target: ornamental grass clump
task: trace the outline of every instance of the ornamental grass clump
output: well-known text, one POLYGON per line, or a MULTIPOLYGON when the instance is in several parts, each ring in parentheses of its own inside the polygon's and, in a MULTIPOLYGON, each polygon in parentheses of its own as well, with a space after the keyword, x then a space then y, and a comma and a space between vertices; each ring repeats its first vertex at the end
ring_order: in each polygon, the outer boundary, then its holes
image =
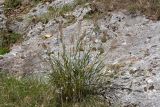
POLYGON ((50 64, 52 69, 50 70, 52 71, 49 78, 50 78, 50 82, 55 89, 56 91, 56 98, 59 105, 60 106, 67 104, 74 104, 88 102, 88 98, 90 100, 94 100, 91 104, 96 101, 96 104, 101 104, 106 107, 107 105, 105 100, 101 97, 104 91, 105 90, 109 87, 110 87, 114 78, 114 76, 107 72, 106 69, 101 53, 96 54, 92 52, 92 47, 91 45, 83 51, 79 51, 80 45, 81 45, 83 41, 84 35, 80 36, 74 48, 74 51, 67 51, 67 45, 65 45, 64 41, 63 32, 61 28, 60 30, 60 39, 62 47, 62 52, 52 53, 53 52, 49 53, 48 51, 49 61, 50 64), (100 100, 95 100, 95 99, 99 99, 100 100))

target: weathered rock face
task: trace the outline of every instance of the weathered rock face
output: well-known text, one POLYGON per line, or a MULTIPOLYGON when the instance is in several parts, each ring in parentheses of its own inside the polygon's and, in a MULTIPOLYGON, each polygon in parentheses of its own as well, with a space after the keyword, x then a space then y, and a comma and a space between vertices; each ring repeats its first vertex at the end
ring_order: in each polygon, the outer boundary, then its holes
POLYGON ((72 0, 57 0, 49 4, 40 4, 23 17, 25 19, 21 22, 15 21, 10 26, 11 30, 25 33, 26 39, 20 44, 13 46, 11 52, 5 55, 1 61, 0 59, 0 67, 9 71, 18 73, 19 75, 23 75, 33 73, 42 73, 48 72, 50 68, 48 64, 44 61, 42 59, 46 58, 46 51, 43 47, 43 44, 45 44, 54 52, 61 50, 59 40, 59 32, 60 34, 59 26, 59 22, 63 21, 67 26, 63 27, 64 40, 68 47, 72 47, 72 38, 76 38, 77 35, 85 33, 86 34, 85 41, 95 46, 98 49, 103 48, 104 52, 107 53, 106 60, 106 65, 112 65, 112 70, 115 70, 121 73, 121 76, 115 80, 115 84, 123 85, 126 89, 122 90, 118 90, 117 96, 119 96, 120 100, 125 107, 131 106, 150 107, 159 107, 160 103, 160 78, 159 80, 160 72, 160 22, 154 22, 145 18, 144 16, 136 16, 128 15, 126 11, 117 12, 113 12, 96 21, 91 19, 87 20, 83 19, 83 16, 91 9, 88 7, 77 7, 74 11, 69 13, 76 18, 72 23, 68 23, 67 18, 61 17, 56 18, 49 20, 49 22, 45 24, 41 22, 34 24, 30 24, 25 16, 31 16, 33 15, 38 16, 48 11, 48 6, 60 6, 66 3, 72 3, 72 0), (36 9, 38 11, 32 11, 36 9))
POLYGON ((128 90, 122 91, 123 95, 121 96, 123 96, 121 100, 126 104, 131 105, 136 105, 142 107, 158 107, 160 102, 158 100, 160 96, 159 91, 159 82, 160 58, 159 53, 160 55, 160 41, 159 28, 160 23, 158 22, 153 22, 149 20, 142 16, 138 16, 133 18, 120 12, 120 13, 115 12, 117 13, 113 13, 113 15, 109 21, 109 22, 104 20, 100 24, 101 28, 106 29, 113 37, 112 39, 108 41, 106 46, 109 46, 109 48, 106 48, 107 52, 108 52, 106 60, 107 63, 122 64, 126 65, 121 69, 122 73, 122 76, 118 79, 114 81, 117 83, 126 86, 126 88, 129 88, 133 90, 128 90), (117 46, 115 47, 117 48, 111 49, 111 45, 117 46), (117 29, 116 31, 112 30, 114 29, 112 28, 117 29), (108 26, 107 28, 104 26, 108 26))
POLYGON ((43 16, 43 15, 49 11, 48 9, 52 7, 62 7, 62 6, 67 4, 71 4, 75 3, 73 1, 75 0, 54 0, 54 1, 50 3, 48 2, 47 1, 44 5, 44 3, 40 3, 35 7, 29 11, 29 13, 22 16, 21 17, 22 20, 18 21, 20 20, 15 20, 11 22, 9 28, 10 26, 10 29, 16 32, 22 33, 26 33, 27 32, 31 30, 29 29, 31 29, 36 25, 32 22, 32 18, 37 17, 43 16))
POLYGON ((7 19, 4 14, 3 5, 4 1, 2 0, 0 0, 0 29, 6 29, 6 23, 7 19))

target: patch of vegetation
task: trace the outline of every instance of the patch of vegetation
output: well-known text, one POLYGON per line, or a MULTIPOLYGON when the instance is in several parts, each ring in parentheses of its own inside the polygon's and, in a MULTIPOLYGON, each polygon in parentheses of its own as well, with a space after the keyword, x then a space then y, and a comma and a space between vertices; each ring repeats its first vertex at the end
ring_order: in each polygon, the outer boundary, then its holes
POLYGON ((38 80, 33 80, 25 78, 19 80, 12 76, 10 76, 1 72, 0 75, 0 106, 3 107, 36 107, 34 106, 40 107, 44 106, 46 107, 50 107, 50 106, 54 107, 54 99, 53 94, 54 94, 51 87, 48 86, 50 85, 37 81, 38 80))
POLYGON ((3 107, 43 107, 98 107, 107 107, 107 105, 105 105, 105 103, 100 102, 101 100, 93 96, 92 98, 85 99, 85 101, 81 102, 77 102, 75 103, 71 102, 67 102, 67 103, 58 98, 57 93, 59 93, 57 89, 56 91, 55 88, 48 83, 44 83, 39 81, 25 78, 19 80, 12 76, 7 75, 2 73, 0 73, 0 106, 3 107))
POLYGON ((55 18, 59 16, 63 16, 64 14, 68 12, 73 11, 74 7, 75 9, 74 5, 67 5, 69 4, 65 5, 61 7, 50 7, 48 8, 48 12, 44 14, 39 17, 37 17, 33 20, 36 20, 36 22, 40 22, 38 21, 45 23, 46 23, 51 19, 55 18))
POLYGON ((5 8, 8 9, 13 9, 20 5, 21 5, 22 0, 5 0, 4 3, 5 8))
POLYGON ((42 107, 40 106, 49 107, 109 107, 108 103, 106 101, 102 96, 103 96, 103 91, 109 87, 111 83, 112 79, 110 77, 109 73, 105 72, 103 72, 104 66, 103 62, 98 59, 98 55, 92 63, 91 61, 91 56, 90 52, 85 53, 81 55, 80 56, 78 51, 78 53, 71 56, 69 55, 65 52, 64 54, 59 56, 59 57, 50 56, 50 63, 52 67, 52 71, 50 75, 49 76, 49 82, 38 81, 34 79, 30 79, 26 77, 19 79, 16 78, 10 75, 4 74, 0 72, 0 100, 0 106, 23 107, 31 107, 35 106, 42 107))
POLYGON ((0 47, 0 55, 3 55, 9 52, 9 49, 8 48, 4 48, 0 47))
POLYGON ((4 3, 5 11, 7 12, 12 9, 14 9, 18 6, 21 5, 22 0, 5 0, 4 3))
POLYGON ((138 10, 138 9, 137 5, 132 5, 128 6, 128 11, 132 14, 136 14, 138 10))
MULTIPOLYGON (((118 1, 110 0, 95 0, 95 5, 97 2, 97 8, 99 4, 98 3, 102 4, 105 6, 102 8, 107 8, 103 10, 113 10, 126 9, 130 11, 128 12, 134 13, 141 12, 141 13, 146 15, 150 17, 151 16, 153 16, 155 20, 156 19, 158 20, 160 16, 160 0, 116 0, 118 1)), ((103 7, 101 6, 100 6, 101 8, 103 7)))
MULTIPOLYGON (((67 46, 64 42, 62 30, 62 26, 61 24, 59 28, 60 34, 59 38, 60 40, 62 48, 62 51, 55 53, 49 51, 49 49, 47 53, 49 57, 49 59, 48 60, 51 66, 50 82, 57 92, 55 95, 56 95, 56 101, 60 107, 66 104, 79 104, 84 103, 85 107, 92 106, 102 107, 106 107, 109 105, 108 104, 104 98, 102 92, 109 88, 114 78, 113 74, 111 74, 105 69, 105 65, 103 61, 103 53, 99 52, 96 54, 92 52, 92 46, 88 48, 88 49, 84 47, 82 52, 80 49, 81 48, 84 41, 83 41, 85 37, 85 34, 79 36, 77 41, 72 51, 67 51, 67 46), (93 58, 93 53, 96 56, 94 57, 93 58), (89 102, 89 105, 87 105, 87 102, 89 102)), ((44 43, 44 49, 46 49, 47 51, 47 47, 44 43)))
POLYGON ((0 55, 4 54, 8 52, 9 52, 9 50, 10 46, 14 44, 15 43, 16 43, 21 40, 22 36, 20 34, 13 32, 4 31, 0 31, 0 55))
MULTIPOLYGON (((36 22, 40 22, 38 21, 45 23, 46 23, 51 19, 55 18, 59 16, 64 16, 64 14, 67 14, 65 13, 70 12, 74 10, 76 6, 80 5, 84 5, 86 3, 91 1, 89 0, 74 0, 76 1, 72 4, 68 4, 64 5, 61 7, 48 7, 48 12, 44 14, 39 17, 34 18, 34 22, 36 19, 36 22)), ((70 19, 72 20, 68 19, 72 22, 75 20, 70 19)), ((69 21, 68 25, 70 23, 69 21)))
POLYGON ((47 81, 36 80, 36 79, 25 77, 19 79, 8 74, 4 74, 0 71, 0 100, 0 106, 23 107, 36 107, 34 106, 41 107, 109 107, 109 103, 106 100, 106 94, 104 95, 105 90, 112 89, 112 82, 115 78, 113 73, 108 72, 105 65, 103 61, 103 57, 101 52, 92 52, 92 47, 84 48, 84 51, 79 51, 83 42, 85 35, 81 35, 75 43, 73 51, 67 51, 67 46, 64 42, 64 39, 62 31, 62 25, 60 24, 59 28, 60 34, 59 39, 63 50, 55 53, 51 52, 45 44, 42 45, 45 50, 47 50, 47 61, 51 68, 51 73, 47 76, 49 77, 47 81))
POLYGON ((18 12, 18 15, 21 10, 23 12, 25 9, 27 11, 34 6, 40 2, 44 0, 30 0, 24 4, 23 5, 23 0, 4 0, 4 8, 6 16, 11 16, 9 15, 17 12, 18 12), (19 10, 20 7, 24 7, 26 8, 22 9, 19 10))
POLYGON ((95 1, 87 0, 76 0, 77 4, 81 4, 81 5, 86 3, 89 2, 91 6, 90 6, 92 10, 87 14, 86 14, 84 18, 87 19, 93 19, 97 13, 100 19, 102 15, 103 16, 107 14, 108 12, 118 10, 124 9, 128 10, 131 14, 136 14, 137 12, 141 12, 140 13, 145 15, 152 19, 157 20, 159 20, 160 18, 160 0, 93 0, 95 1))
POLYGON ((104 66, 102 62, 97 60, 96 62, 96 60, 92 62, 90 60, 91 57, 89 52, 86 53, 82 55, 82 56, 78 53, 72 56, 70 56, 66 54, 63 55, 58 58, 52 56, 53 60, 51 60, 52 62, 52 67, 53 65, 51 76, 50 75, 51 80, 50 81, 55 87, 58 92, 56 96, 57 96, 57 100, 60 100, 61 102, 58 104, 62 105, 62 102, 65 103, 70 102, 68 103, 85 102, 85 100, 89 98, 89 99, 93 97, 93 98, 99 95, 101 95, 102 94, 98 91, 104 86, 106 86, 110 84, 110 82, 106 80, 105 82, 105 80, 106 74, 102 72, 104 66))

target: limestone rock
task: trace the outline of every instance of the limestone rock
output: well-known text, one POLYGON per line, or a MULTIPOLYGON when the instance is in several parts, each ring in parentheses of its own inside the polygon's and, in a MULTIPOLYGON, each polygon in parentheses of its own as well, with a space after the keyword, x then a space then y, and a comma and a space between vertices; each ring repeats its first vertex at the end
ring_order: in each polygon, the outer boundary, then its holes
MULTIPOLYGON (((11 52, 3 56, 3 58, 0 58, 0 68, 13 73, 17 73, 19 75, 23 75, 36 74, 44 75, 50 71, 50 66, 43 59, 47 58, 47 50, 43 48, 46 46, 52 52, 58 52, 62 50, 60 43, 60 33, 63 33, 64 37, 64 41, 67 46, 68 51, 73 47, 74 43, 73 39, 84 34, 86 35, 84 38, 85 42, 84 43, 85 45, 90 44, 94 46, 94 52, 97 52, 101 48, 106 56, 107 54, 105 61, 106 65, 115 64, 123 64, 123 67, 118 68, 114 66, 114 70, 118 70, 118 73, 121 73, 120 77, 114 80, 115 84, 125 87, 125 89, 119 89, 116 91, 120 101, 124 107, 134 106, 143 107, 159 107, 160 103, 160 62, 160 35, 159 37, 160 21, 154 22, 147 19, 143 16, 138 16, 134 17, 127 15, 123 11, 119 12, 111 12, 109 16, 107 15, 97 20, 96 25, 92 19, 85 20, 83 17, 92 8, 86 7, 76 7, 74 11, 69 13, 70 14, 76 17, 74 21, 66 26, 62 26, 60 22, 67 22, 66 18, 61 16, 57 18, 51 19, 46 23, 39 22, 34 24, 29 22, 29 16, 40 16, 44 13, 46 13, 49 6, 61 6, 67 3, 73 3, 73 0, 56 0, 51 3, 43 4, 39 4, 34 8, 27 14, 22 17, 24 19, 21 23, 16 20, 11 23, 10 27, 13 31, 17 31, 24 34, 25 39, 19 44, 15 45, 11 48, 11 52), (104 35, 104 31, 106 38, 101 41, 102 37, 104 37, 99 35, 104 35), (42 38, 45 36, 47 39, 42 38)), ((5 23, 6 19, 3 12, 0 15, 0 28, 5 28, 5 23)), ((3 11, 3 10, 0 6, 0 11, 3 11)))

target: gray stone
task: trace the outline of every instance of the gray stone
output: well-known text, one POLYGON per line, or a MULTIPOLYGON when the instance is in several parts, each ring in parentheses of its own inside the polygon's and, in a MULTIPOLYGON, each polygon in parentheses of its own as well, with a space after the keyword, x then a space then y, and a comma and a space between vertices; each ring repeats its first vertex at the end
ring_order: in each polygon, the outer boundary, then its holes
POLYGON ((67 50, 71 49, 75 45, 74 42, 77 41, 77 38, 84 34, 86 35, 84 38, 86 45, 92 45, 98 49, 103 48, 106 55, 105 63, 107 64, 120 65, 124 65, 116 71, 122 74, 118 78, 114 80, 115 84, 121 85, 126 89, 118 89, 116 94, 119 96, 119 100, 123 106, 130 106, 128 105, 143 107, 159 107, 160 103, 160 63, 160 34, 159 36, 160 23, 159 21, 155 22, 147 19, 143 16, 137 16, 133 17, 125 13, 125 11, 118 12, 114 12, 110 13, 110 16, 106 16, 96 21, 91 19, 86 20, 82 18, 90 11, 90 7, 76 7, 74 11, 68 14, 72 15, 76 17, 76 21, 64 27, 59 27, 61 21, 65 22, 68 20, 63 17, 58 17, 54 19, 49 20, 49 22, 45 24, 41 23, 41 22, 33 24, 34 23, 27 22, 29 16, 33 16, 34 15, 39 16, 48 11, 48 6, 61 6, 67 3, 73 3, 73 0, 56 0, 49 4, 40 4, 36 7, 31 10, 27 15, 24 15, 24 20, 21 22, 16 21, 11 24, 10 27, 12 29, 19 32, 24 33, 25 40, 21 44, 13 45, 11 52, 3 56, 0 60, 0 68, 7 70, 10 72, 15 73, 19 76, 22 76, 32 74, 32 73, 41 77, 50 71, 50 66, 43 60, 47 58, 45 46, 53 52, 57 52, 62 50, 59 39, 61 31, 64 35, 64 41, 67 46, 67 50), (100 39, 104 32, 108 34, 109 38, 106 42, 102 43, 100 39), (73 43, 72 38, 76 39, 73 43), (44 36, 48 34, 52 36, 44 36), (28 16, 26 19, 25 16, 28 16), (36 11, 32 10, 36 9, 36 11))
POLYGON ((3 1, 0 1, 0 29, 6 29, 6 25, 7 19, 5 15, 4 16, 4 11, 3 6, 4 8, 3 2, 5 1, 1 0, 3 1))

